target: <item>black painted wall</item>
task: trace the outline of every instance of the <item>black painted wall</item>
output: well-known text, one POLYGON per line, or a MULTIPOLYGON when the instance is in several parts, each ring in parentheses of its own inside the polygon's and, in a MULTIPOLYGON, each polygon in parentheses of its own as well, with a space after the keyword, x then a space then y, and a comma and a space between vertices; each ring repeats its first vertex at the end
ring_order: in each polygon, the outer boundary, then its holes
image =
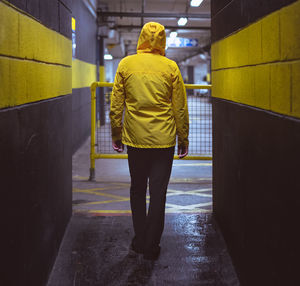
POLYGON ((86 139, 90 134, 91 108, 90 104, 91 102, 90 89, 91 88, 87 87, 85 88, 73 89, 72 94, 72 153, 75 153, 76 151, 86 139))
POLYGON ((93 64, 96 64, 96 45, 97 27, 96 20, 91 14, 87 8, 84 4, 82 0, 73 1, 72 8, 72 17, 74 17, 76 21, 76 58, 83 61, 93 64))
POLYGON ((12 4, 31 15, 37 19, 41 21, 41 23, 50 28, 64 35, 69 38, 71 38, 71 16, 72 0, 7 0, 12 4))
POLYGON ((300 163, 300 119, 292 119, 259 109, 239 104, 234 104, 225 100, 213 98, 213 182, 214 214, 221 228, 242 285, 262 285, 266 286, 299 285, 300 281, 298 272, 300 249, 299 244, 300 238, 298 229, 300 204, 300 181, 299 177, 300 163))
POLYGON ((211 32, 212 42, 215 42, 246 26, 267 15, 272 12, 298 0, 211 0, 211 14, 212 18, 211 25, 211 32))
MULTIPOLYGON (((76 21, 76 58, 82 61, 96 65, 96 44, 97 26, 96 21, 82 1, 73 1, 72 14, 76 21)), ((90 101, 91 95, 89 87, 84 87, 82 88, 77 88, 72 90, 72 115, 73 119, 72 124, 72 140, 73 144, 72 149, 74 153, 88 137, 90 134, 91 117, 90 116, 90 101)))
POLYGON ((3 250, 1 254, 2 263, 0 279, 1 285, 43 285, 46 281, 57 253, 66 226, 71 214, 72 187, 71 176, 71 95, 32 104, 0 111, 0 127, 1 133, 0 146, 1 162, 0 160, 2 198, 3 202, 2 207, 1 223, 2 227, 1 236, 3 250))
MULTIPOLYGON (((13 285, 45 285, 56 257, 59 247, 72 212, 72 95, 63 95, 55 98, 4 109, 0 109, 0 186, 2 198, 1 213, 1 260, 0 285, 8 286, 13 285)), ((66 36, 71 38, 71 1, 33 0, 9 1, 13 4, 37 18, 47 27, 53 29, 66 36)))
MULTIPOLYGON (((232 101, 219 99, 222 95, 213 94, 213 100, 213 204, 214 214, 222 231, 242 286, 254 286, 293 286, 300 285, 298 270, 300 251, 299 243, 300 239, 298 228, 300 201, 300 119, 289 116, 282 115, 232 101)), ((212 42, 221 41, 235 32, 296 0, 213 0, 212 5, 212 42)), ((285 62, 280 61, 272 64, 280 65, 285 62)), ((211 82, 215 86, 223 83, 211 82)), ((240 68, 234 68, 237 73, 240 68)), ((232 83, 232 89, 237 87, 232 83)), ((286 94, 282 94, 283 101, 286 94)))

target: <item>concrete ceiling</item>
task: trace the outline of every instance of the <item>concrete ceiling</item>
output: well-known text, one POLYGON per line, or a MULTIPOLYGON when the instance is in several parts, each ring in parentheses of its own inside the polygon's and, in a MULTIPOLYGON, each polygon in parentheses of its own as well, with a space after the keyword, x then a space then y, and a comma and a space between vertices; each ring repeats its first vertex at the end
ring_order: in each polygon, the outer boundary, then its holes
POLYGON ((136 52, 137 42, 142 25, 147 22, 151 21, 155 21, 160 23, 166 27, 167 38, 171 31, 178 27, 176 30, 178 34, 177 37, 195 39, 199 42, 197 47, 174 48, 169 47, 166 52, 166 56, 180 63, 189 58, 193 58, 193 62, 199 61, 203 61, 203 57, 193 56, 201 53, 206 55, 210 45, 210 0, 204 0, 199 7, 190 7, 190 0, 167 0, 163 1, 155 0, 141 0, 137 1, 131 0, 103 0, 98 1, 99 21, 100 31, 105 27, 109 27, 110 31, 114 30, 118 33, 109 33, 109 38, 107 39, 108 47, 116 49, 119 44, 121 48, 116 55, 122 57, 126 54, 132 54, 136 52), (180 16, 184 14, 196 14, 205 17, 192 18, 188 18, 188 22, 181 30, 177 23, 178 18, 170 17, 161 14, 175 14, 180 16), (110 16, 109 12, 128 13, 138 13, 139 17, 115 16, 110 16), (143 18, 139 16, 143 10, 146 13, 158 14, 165 17, 143 18))

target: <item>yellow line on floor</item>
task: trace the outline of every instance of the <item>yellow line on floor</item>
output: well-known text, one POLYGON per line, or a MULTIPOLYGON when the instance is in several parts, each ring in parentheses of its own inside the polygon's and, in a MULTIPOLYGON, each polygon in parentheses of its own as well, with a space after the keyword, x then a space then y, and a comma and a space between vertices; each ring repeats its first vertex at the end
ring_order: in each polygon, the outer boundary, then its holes
MULTIPOLYGON (((78 210, 74 210, 74 213, 81 214, 79 213, 86 214, 84 213, 95 214, 116 214, 114 215, 123 214, 127 214, 131 215, 132 214, 130 210, 103 210, 99 211, 95 210, 86 211, 78 210)), ((193 210, 169 210, 167 208, 165 213, 168 215, 175 214, 191 214, 208 213, 212 213, 212 210, 201 209, 193 210)))
POLYGON ((87 211, 90 213, 131 213, 131 210, 89 210, 91 211, 87 211))
POLYGON ((185 163, 187 164, 183 163, 175 163, 172 165, 176 167, 177 166, 212 166, 212 163, 185 163))
POLYGON ((114 198, 124 200, 122 199, 127 199, 127 197, 120 196, 109 194, 111 193, 103 193, 95 191, 90 191, 93 189, 88 189, 84 190, 80 189, 77 189, 73 190, 73 192, 78 193, 84 193, 96 195, 101 196, 114 198))
MULTIPOLYGON (((183 213, 210 213, 213 211, 209 210, 202 209, 192 210, 170 210, 166 209, 166 213, 178 213, 176 214, 183 213)), ((88 213, 105 213, 103 214, 110 213, 115 213, 113 214, 122 213, 131 214, 131 210, 89 210, 88 213)), ((83 211, 79 211, 77 212, 81 212, 83 211)), ((85 212, 84 210, 83 212, 85 212)))
POLYGON ((195 209, 207 206, 211 206, 212 204, 212 202, 207 202, 209 203, 202 203, 190 205, 183 205, 185 206, 179 205, 168 203, 166 203, 166 207, 169 208, 173 209, 174 210, 195 210, 195 209))
POLYGON ((131 199, 129 198, 125 199, 115 200, 99 201, 95 201, 86 203, 76 204, 77 205, 90 205, 103 204, 114 203, 128 201, 131 199))
MULTIPOLYGON (((172 178, 171 176, 170 183, 197 183, 200 181, 212 181, 212 178, 210 177, 198 178, 172 178)), ((93 183, 113 184, 118 184, 126 186, 130 186, 130 183, 121 183, 109 181, 100 180, 99 178, 92 182, 93 183)), ((83 181, 88 181, 89 178, 87 177, 75 176, 73 178, 74 181, 85 180, 83 181)), ((128 178, 129 180, 129 176, 128 174, 128 178)), ((182 164, 185 165, 187 164, 182 164)))
POLYGON ((188 183, 192 183, 196 184, 200 182, 201 181, 212 181, 212 178, 211 177, 203 178, 192 178, 194 179, 188 178, 172 178, 171 176, 170 183, 183 184, 188 183))
POLYGON ((166 209, 165 213, 170 214, 174 213, 178 214, 191 213, 210 213, 213 211, 209 210, 202 209, 192 210, 172 210, 166 209))

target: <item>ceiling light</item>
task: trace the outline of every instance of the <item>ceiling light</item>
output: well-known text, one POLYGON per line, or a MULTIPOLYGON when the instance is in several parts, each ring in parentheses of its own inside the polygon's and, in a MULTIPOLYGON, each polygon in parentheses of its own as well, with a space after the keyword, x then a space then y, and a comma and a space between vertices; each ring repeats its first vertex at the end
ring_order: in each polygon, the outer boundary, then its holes
POLYGON ((104 57, 105 60, 112 60, 113 59, 112 55, 108 54, 105 54, 104 57))
POLYGON ((204 0, 191 0, 190 5, 192 7, 199 7, 200 5, 203 1, 204 0))
POLYGON ((186 25, 187 21, 187 18, 185 18, 181 17, 178 21, 178 25, 181 26, 182 26, 186 25))
POLYGON ((170 33, 170 38, 176 38, 177 37, 177 33, 178 32, 174 31, 170 33))

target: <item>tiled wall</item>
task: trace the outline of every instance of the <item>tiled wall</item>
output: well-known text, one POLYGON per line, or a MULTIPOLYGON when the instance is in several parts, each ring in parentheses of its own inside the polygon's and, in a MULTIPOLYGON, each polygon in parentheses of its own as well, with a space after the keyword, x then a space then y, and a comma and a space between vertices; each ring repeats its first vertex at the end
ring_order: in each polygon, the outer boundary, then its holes
POLYGON ((3 229, 1 237, 4 246, 0 256, 4 262, 1 270, 0 285, 45 285, 58 251, 60 243, 72 212, 72 75, 71 10, 71 1, 55 1, 51 0, 31 1, 0 1, 0 170, 2 205, 1 225, 3 229))
POLYGON ((213 0, 212 5, 212 49, 213 143, 213 192, 214 214, 221 228, 242 285, 298 285, 300 281, 297 274, 297 258, 300 254, 298 244, 299 236, 295 226, 298 224, 298 210, 300 206, 300 183, 299 179, 300 145, 300 38, 298 30, 300 23, 300 1, 280 0, 269 1, 253 0, 213 0))

